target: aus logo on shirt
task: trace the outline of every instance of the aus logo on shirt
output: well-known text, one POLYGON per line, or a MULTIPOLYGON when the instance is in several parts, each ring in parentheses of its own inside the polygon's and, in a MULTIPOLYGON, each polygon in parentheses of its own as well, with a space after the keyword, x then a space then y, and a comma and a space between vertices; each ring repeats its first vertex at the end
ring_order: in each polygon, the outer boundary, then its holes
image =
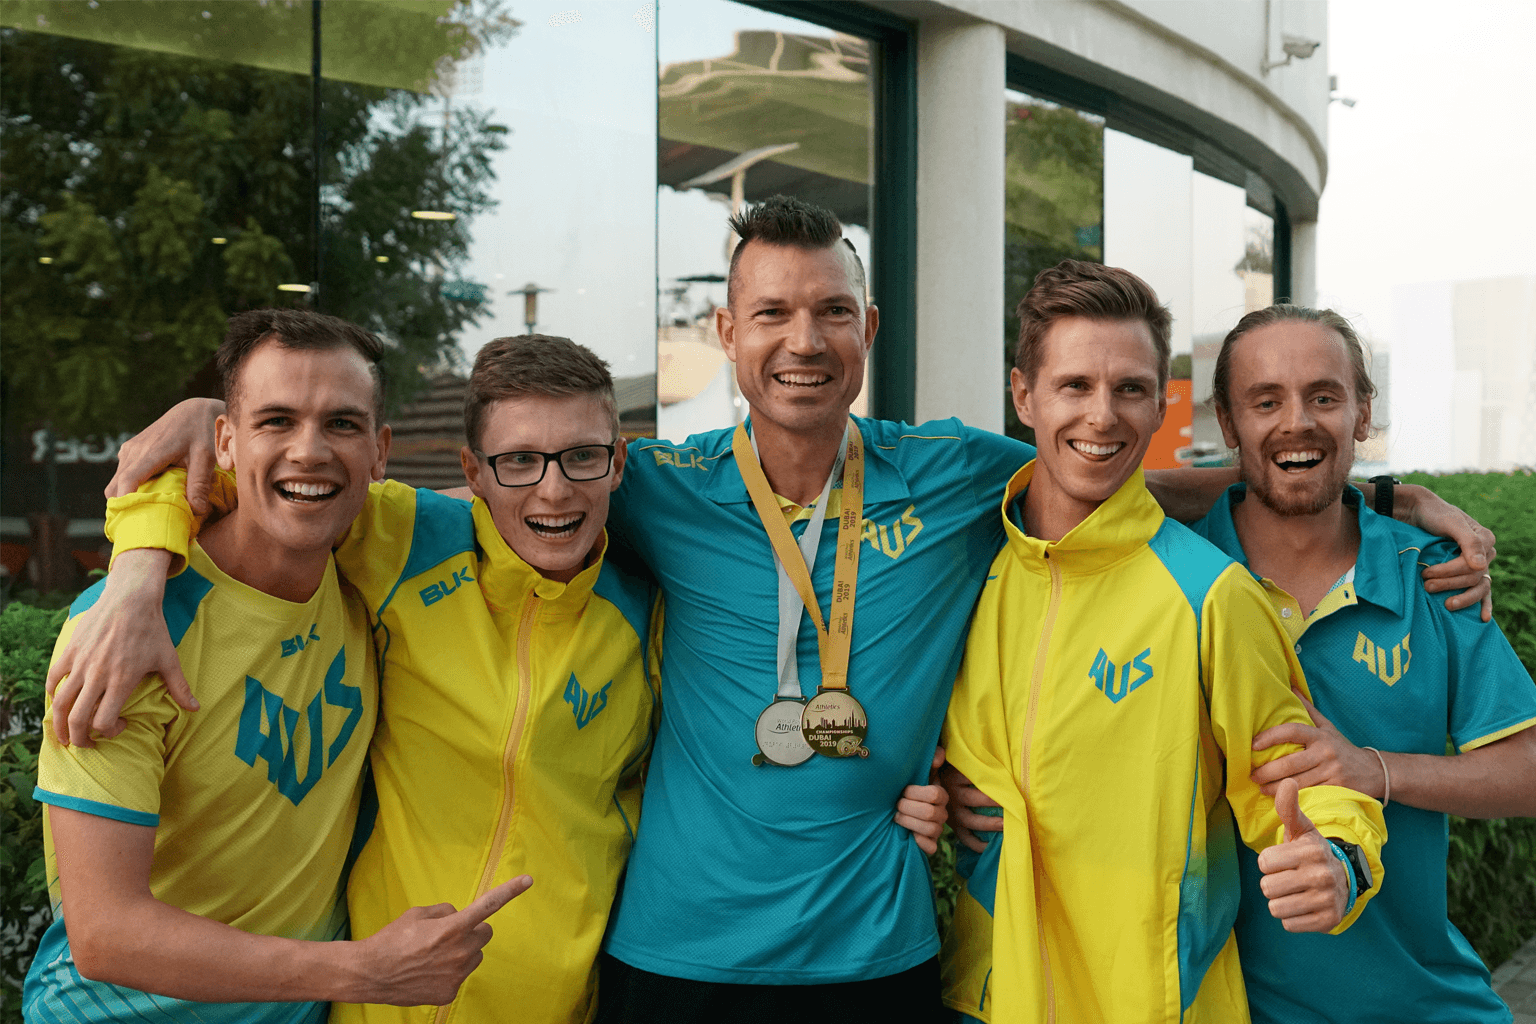
POLYGON ((1410 645, 1411 633, 1404 635, 1401 640, 1390 648, 1376 644, 1362 632, 1358 632, 1353 654, 1353 660, 1364 665, 1367 672, 1373 674, 1389 687, 1399 681, 1409 670, 1412 655, 1410 645))
POLYGON ((1145 649, 1130 660, 1118 666, 1109 658, 1104 649, 1100 648, 1091 664, 1088 675, 1094 680, 1096 688, 1106 696, 1112 703, 1116 704, 1154 677, 1154 669, 1149 665, 1150 648, 1145 649))
POLYGON ((362 689, 344 683, 346 660, 344 648, 337 653, 325 675, 322 691, 314 696, 302 714, 285 703, 280 695, 270 692, 257 678, 245 676, 245 695, 234 752, 246 764, 254 767, 258 758, 266 762, 268 780, 297 807, 319 781, 325 769, 332 765, 347 745, 363 715, 362 689), (349 710, 327 751, 323 726, 325 705, 349 710), (297 751, 302 742, 308 749, 304 777, 298 777, 297 751))
POLYGON ((591 693, 582 686, 573 672, 564 691, 564 701, 570 704, 576 721, 578 730, 582 729, 588 724, 607 706, 609 689, 612 684, 611 680, 595 693, 591 693))

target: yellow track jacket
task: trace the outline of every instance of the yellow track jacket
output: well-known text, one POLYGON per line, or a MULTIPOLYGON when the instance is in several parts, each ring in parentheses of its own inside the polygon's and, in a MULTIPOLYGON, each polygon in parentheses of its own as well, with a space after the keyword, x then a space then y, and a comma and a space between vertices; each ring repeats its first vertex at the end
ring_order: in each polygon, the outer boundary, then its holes
MULTIPOLYGON (((1027 537, 1006 514, 1033 476, 1032 462, 1010 480, 1003 507, 1009 541, 994 561, 974 619, 945 727, 949 760, 1003 808, 1004 831, 982 859, 997 875, 975 873, 957 898, 955 923, 945 949, 945 1002, 988 1021, 1135 1024, 1139 1022, 1247 1022, 1249 1016, 1232 928, 1240 896, 1233 818, 1244 841, 1256 851, 1280 841, 1282 828, 1272 802, 1248 778, 1256 765, 1297 749, 1294 745, 1252 754, 1251 737, 1274 724, 1310 721, 1289 688, 1303 673, 1270 603, 1245 569, 1162 513, 1138 473, 1058 543, 1027 537)), ((1301 807, 1323 833, 1364 847, 1379 887, 1385 829, 1379 803, 1349 789, 1318 786, 1301 791, 1301 807)), ((1367 892, 1337 930, 1353 923, 1372 893, 1367 892)))
MULTIPOLYGON (((640 809, 640 765, 649 748, 658 696, 645 669, 653 591, 601 559, 567 584, 545 579, 508 547, 479 498, 471 504, 392 482, 372 485, 365 509, 335 553, 339 570, 366 599, 380 661, 380 718, 370 757, 377 793, 377 819, 349 877, 348 898, 353 938, 366 938, 411 907, 448 902, 460 908, 506 879, 528 873, 535 885, 491 919, 494 935, 454 1003, 442 1008, 333 1005, 331 1021, 437 1024, 489 1021, 584 1022, 595 1013, 596 959, 640 809)), ((109 508, 116 550, 158 546, 182 553, 193 523, 182 493, 184 474, 175 470, 109 508)), ((213 495, 217 507, 233 505, 233 481, 222 474, 213 495)))

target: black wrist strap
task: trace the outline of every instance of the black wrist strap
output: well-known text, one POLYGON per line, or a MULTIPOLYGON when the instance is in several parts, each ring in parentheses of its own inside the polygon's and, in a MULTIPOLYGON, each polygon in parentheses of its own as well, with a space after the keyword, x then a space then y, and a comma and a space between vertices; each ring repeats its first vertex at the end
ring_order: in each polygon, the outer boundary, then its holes
POLYGON ((1374 511, 1383 516, 1391 518, 1394 510, 1394 486, 1401 482, 1389 475, 1380 475, 1370 478, 1369 482, 1375 485, 1375 495, 1373 505, 1374 511))

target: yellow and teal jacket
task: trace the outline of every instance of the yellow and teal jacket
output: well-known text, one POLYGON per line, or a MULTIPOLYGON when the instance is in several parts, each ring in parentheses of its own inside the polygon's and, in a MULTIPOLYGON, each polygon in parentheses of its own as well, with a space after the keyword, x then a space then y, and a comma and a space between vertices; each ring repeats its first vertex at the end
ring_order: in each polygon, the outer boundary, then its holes
MULTIPOLYGON (((980 858, 969 858, 943 963, 946 1005, 994 1024, 1002 1022, 1247 1022, 1248 1012, 1232 929, 1240 897, 1235 831, 1255 851, 1278 842, 1283 829, 1272 802, 1248 778, 1258 764, 1298 749, 1292 746, 1252 753, 1251 737, 1282 722, 1310 722, 1290 685, 1306 686, 1288 638, 1263 593, 1243 567, 1160 512, 1139 471, 1082 523, 1056 543, 1026 536, 1009 514, 1035 472, 1031 462, 1012 478, 1002 507, 1009 541, 994 561, 976 611, 945 727, 949 760, 1001 806, 1006 826, 980 858)), ((1301 791, 1301 807, 1323 834, 1363 846, 1379 887, 1385 828, 1377 801, 1344 788, 1314 787, 1301 791)), ((1350 926, 1374 892, 1364 892, 1337 931, 1350 926)))
MULTIPOLYGON (((442 1008, 334 1005, 331 1020, 433 1024, 503 1019, 537 1022, 587 1021, 595 1011, 595 961, 641 807, 640 766, 649 749, 658 695, 646 670, 653 588, 600 558, 566 585, 543 577, 505 544, 482 501, 468 503, 390 481, 371 488, 365 508, 336 550, 337 566, 366 601, 380 659, 380 719, 370 751, 378 813, 347 885, 352 935, 365 939, 411 907, 447 902, 461 908, 495 885, 526 872, 535 885, 491 919, 495 934, 455 1002, 442 1008)), ((193 522, 181 494, 182 474, 174 471, 108 510, 117 550, 149 546, 183 552, 193 522)), ((221 474, 214 504, 233 504, 233 481, 221 474)))

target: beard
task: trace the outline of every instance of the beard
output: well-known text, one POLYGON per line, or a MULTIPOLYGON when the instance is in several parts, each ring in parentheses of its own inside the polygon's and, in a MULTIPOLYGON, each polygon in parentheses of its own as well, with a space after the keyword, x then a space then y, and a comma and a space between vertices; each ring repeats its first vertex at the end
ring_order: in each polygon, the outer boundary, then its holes
POLYGON ((1333 502, 1341 500, 1353 460, 1353 451, 1346 457, 1341 455, 1332 439, 1325 436, 1314 436, 1287 442, 1284 448, 1252 456, 1246 451, 1240 452, 1240 470, 1250 493, 1274 514, 1284 517, 1295 517, 1316 515, 1326 510, 1333 502), (1274 455, 1280 450, 1300 450, 1315 449, 1323 451, 1325 472, 1311 475, 1305 486, 1299 486, 1300 482, 1290 483, 1285 472, 1273 462, 1274 455))

